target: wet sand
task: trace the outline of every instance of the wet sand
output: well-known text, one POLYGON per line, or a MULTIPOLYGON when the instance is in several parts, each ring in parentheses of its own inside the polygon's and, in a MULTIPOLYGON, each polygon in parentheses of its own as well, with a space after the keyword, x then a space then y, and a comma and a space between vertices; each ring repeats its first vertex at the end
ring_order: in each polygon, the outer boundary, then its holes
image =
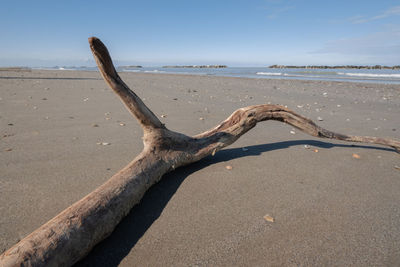
MULTIPOLYGON (((395 266, 400 264, 400 158, 392 149, 378 146, 347 143, 311 137, 277 121, 261 123, 231 146, 199 162, 168 174, 146 194, 144 198, 119 225, 111 236, 96 247, 78 266, 341 266, 395 266), (265 221, 264 215, 272 217, 274 222, 265 221)), ((11 71, 0 72, 0 252, 4 251, 64 209, 96 188, 134 158, 142 148, 140 127, 96 72, 58 71, 11 71)), ((313 120, 323 127, 340 133, 400 138, 400 85, 362 83, 256 79, 137 73, 122 73, 121 76, 170 129, 192 135, 207 130, 226 118, 237 108, 262 103, 282 104, 313 120)))

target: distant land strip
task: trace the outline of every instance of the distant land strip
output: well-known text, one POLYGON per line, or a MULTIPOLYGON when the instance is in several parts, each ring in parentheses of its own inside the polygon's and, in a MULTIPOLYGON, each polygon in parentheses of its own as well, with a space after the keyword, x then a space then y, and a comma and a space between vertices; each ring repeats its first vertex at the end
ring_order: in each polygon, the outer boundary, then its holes
POLYGON ((168 65, 167 66, 163 66, 163 68, 227 68, 227 66, 225 65, 170 65, 172 66, 168 65))
POLYGON ((346 65, 332 66, 300 66, 280 65, 272 65, 268 67, 271 68, 275 68, 279 69, 292 68, 311 69, 385 69, 400 70, 400 65, 392 66, 384 66, 380 65, 368 66, 346 65))
POLYGON ((118 68, 143 68, 143 66, 139 65, 128 65, 124 66, 125 65, 121 66, 118 66, 118 68))

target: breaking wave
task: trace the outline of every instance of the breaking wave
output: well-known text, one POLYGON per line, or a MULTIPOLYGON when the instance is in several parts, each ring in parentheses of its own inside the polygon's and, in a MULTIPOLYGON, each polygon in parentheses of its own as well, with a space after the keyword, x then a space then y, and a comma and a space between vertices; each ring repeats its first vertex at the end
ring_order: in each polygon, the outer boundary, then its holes
POLYGON ((343 75, 357 77, 364 77, 381 78, 400 78, 400 74, 381 74, 363 73, 347 73, 339 72, 338 75, 343 75))
POLYGON ((267 72, 258 72, 255 74, 260 75, 275 76, 280 76, 283 74, 281 73, 267 72))

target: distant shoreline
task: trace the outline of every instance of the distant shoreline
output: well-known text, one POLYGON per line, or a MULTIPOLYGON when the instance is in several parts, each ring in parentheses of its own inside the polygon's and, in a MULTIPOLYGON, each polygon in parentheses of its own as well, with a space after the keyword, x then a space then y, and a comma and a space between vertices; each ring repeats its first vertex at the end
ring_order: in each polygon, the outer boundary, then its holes
POLYGON ((166 65, 161 68, 227 68, 227 66, 225 65, 166 65))
POLYGON ((268 67, 270 68, 281 69, 294 69, 292 68, 299 69, 383 69, 400 70, 400 65, 392 66, 384 66, 380 65, 368 66, 346 65, 332 66, 324 66, 320 65, 314 66, 301 66, 281 65, 272 65, 268 67))

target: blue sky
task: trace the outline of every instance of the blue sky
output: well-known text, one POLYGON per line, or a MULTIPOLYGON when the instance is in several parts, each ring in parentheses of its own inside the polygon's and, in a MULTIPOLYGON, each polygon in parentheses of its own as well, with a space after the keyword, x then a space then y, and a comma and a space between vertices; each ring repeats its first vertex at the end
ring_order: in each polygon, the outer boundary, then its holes
POLYGON ((33 1, 3 0, 0 12, 0 66, 94 65, 86 38, 96 35, 107 45, 117 64, 138 64, 146 66, 157 66, 167 64, 226 64, 230 66, 265 66, 273 64, 314 65, 332 65, 345 64, 368 65, 374 64, 393 65, 400 65, 400 1, 365 1, 264 0, 196 1, 192 0, 136 1, 88 1, 83 0, 57 1, 33 1))

